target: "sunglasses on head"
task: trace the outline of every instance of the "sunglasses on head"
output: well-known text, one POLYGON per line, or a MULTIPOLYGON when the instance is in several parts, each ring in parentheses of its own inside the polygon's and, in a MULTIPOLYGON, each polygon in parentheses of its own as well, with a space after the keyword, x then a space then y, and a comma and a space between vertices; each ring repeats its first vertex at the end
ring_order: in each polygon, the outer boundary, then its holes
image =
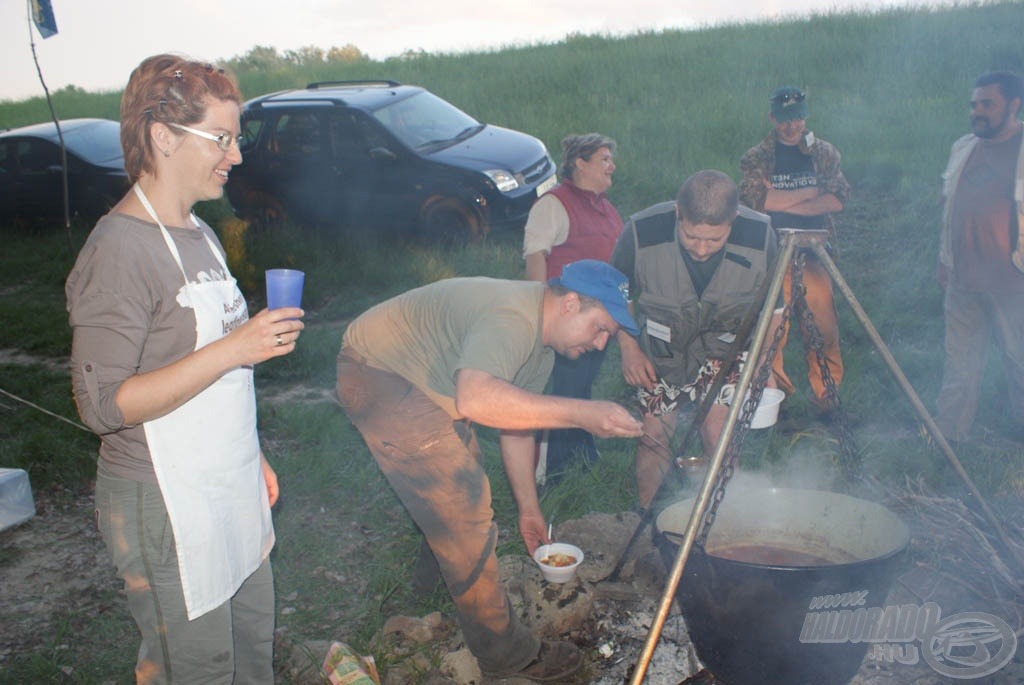
POLYGON ((797 92, 793 93, 787 93, 775 96, 772 100, 774 102, 785 106, 790 104, 802 102, 806 96, 804 92, 797 92))
MULTIPOLYGON (((208 75, 215 72, 221 75, 225 74, 224 69, 216 67, 210 63, 206 63, 202 67, 208 75)), ((179 80, 183 79, 183 69, 176 69, 171 73, 172 77, 179 80)))

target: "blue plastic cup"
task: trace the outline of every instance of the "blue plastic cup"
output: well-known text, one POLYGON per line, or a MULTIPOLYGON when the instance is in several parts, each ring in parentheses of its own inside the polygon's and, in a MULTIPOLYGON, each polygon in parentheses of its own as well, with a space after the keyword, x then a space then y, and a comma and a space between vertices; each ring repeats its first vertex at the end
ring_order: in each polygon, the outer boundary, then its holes
POLYGON ((269 310, 286 307, 301 307, 301 301, 304 282, 304 272, 291 269, 270 269, 265 271, 266 283, 267 306, 269 310))

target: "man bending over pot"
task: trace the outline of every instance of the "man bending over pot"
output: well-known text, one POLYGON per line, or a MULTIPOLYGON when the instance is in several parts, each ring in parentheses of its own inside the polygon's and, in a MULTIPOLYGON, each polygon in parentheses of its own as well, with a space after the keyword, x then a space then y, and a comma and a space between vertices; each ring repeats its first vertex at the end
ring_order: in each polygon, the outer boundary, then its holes
POLYGON ((453 600, 466 642, 486 676, 521 677, 540 682, 557 681, 574 674, 583 663, 579 650, 571 642, 539 641, 517 618, 499 581, 495 549, 498 533, 493 518, 490 487, 472 428, 473 422, 499 429, 502 460, 518 507, 520 531, 528 552, 549 541, 534 478, 534 430, 549 428, 581 428, 600 437, 639 437, 642 425, 616 403, 543 395, 556 352, 569 358, 603 347, 621 330, 638 333, 628 307, 627 278, 604 262, 585 260, 566 265, 560 278, 547 283, 480 278, 449 278, 405 293, 372 308, 348 325, 338 359, 338 398, 346 414, 361 433, 380 468, 426 538, 453 600))

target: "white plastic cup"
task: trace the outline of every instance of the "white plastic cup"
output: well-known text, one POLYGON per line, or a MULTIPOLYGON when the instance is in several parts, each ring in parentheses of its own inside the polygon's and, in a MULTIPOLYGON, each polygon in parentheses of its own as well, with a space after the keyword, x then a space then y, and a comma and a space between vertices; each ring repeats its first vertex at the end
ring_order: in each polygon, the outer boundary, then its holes
POLYGON ((764 388, 760 400, 750 424, 750 429, 760 429, 769 427, 777 423, 781 403, 785 398, 785 392, 776 388, 764 388))
POLYGON ((584 559, 584 552, 576 546, 566 543, 552 543, 547 545, 541 545, 535 550, 533 557, 538 565, 545 580, 550 583, 565 583, 571 581, 574 577, 577 569, 584 559), (552 554, 565 554, 575 558, 575 563, 565 566, 553 566, 545 562, 552 554))

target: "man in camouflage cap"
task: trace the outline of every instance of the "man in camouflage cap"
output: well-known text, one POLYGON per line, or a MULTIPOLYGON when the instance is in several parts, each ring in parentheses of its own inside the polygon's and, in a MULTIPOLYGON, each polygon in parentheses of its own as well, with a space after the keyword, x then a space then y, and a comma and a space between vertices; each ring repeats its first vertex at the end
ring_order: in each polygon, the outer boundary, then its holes
MULTIPOLYGON (((831 214, 842 210, 850 188, 840 168, 840 154, 832 144, 817 138, 805 127, 808 110, 805 92, 793 86, 782 86, 771 94, 769 118, 773 128, 767 137, 744 154, 740 162, 742 181, 740 188, 741 202, 748 207, 769 214, 774 228, 817 229, 833 229, 831 214)), ((822 264, 808 250, 803 275, 807 304, 823 337, 823 354, 831 376, 837 388, 843 375, 838 326, 834 307, 831 278, 822 264)), ((808 348, 805 353, 813 398, 824 418, 830 418, 833 407, 829 401, 816 353, 808 348)), ((778 387, 791 395, 795 390, 783 367, 783 353, 786 337, 785 332, 772 367, 778 387)), ((789 302, 791 291, 791 271, 784 279, 784 296, 789 302)), ((806 346, 808 332, 801 329, 806 346)))

